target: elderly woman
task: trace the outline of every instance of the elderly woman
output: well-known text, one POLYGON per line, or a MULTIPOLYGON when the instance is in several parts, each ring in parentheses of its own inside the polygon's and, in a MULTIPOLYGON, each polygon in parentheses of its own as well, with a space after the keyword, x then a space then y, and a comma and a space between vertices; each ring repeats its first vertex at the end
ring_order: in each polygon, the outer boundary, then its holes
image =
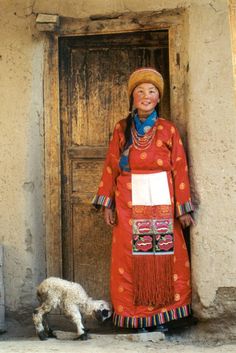
POLYGON ((94 198, 93 205, 104 205, 104 215, 106 223, 113 227, 113 237, 111 271, 111 296, 114 309, 113 321, 116 326, 128 328, 157 328, 170 321, 189 316, 191 309, 190 267, 188 255, 181 227, 190 226, 193 221, 191 215, 193 208, 191 201, 188 174, 188 169, 183 145, 178 131, 171 121, 166 120, 158 115, 158 105, 163 95, 164 83, 161 74, 152 68, 140 68, 132 73, 128 82, 128 94, 130 98, 130 113, 127 118, 120 121, 116 124, 105 162, 102 177, 97 194, 94 198))

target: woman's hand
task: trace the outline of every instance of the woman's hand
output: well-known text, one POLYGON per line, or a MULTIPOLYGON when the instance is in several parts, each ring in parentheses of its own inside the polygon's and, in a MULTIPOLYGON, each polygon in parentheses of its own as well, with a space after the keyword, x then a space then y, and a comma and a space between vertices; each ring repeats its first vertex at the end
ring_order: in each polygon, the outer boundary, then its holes
POLYGON ((115 218, 113 210, 106 207, 105 206, 104 213, 104 217, 106 224, 110 226, 114 226, 115 222, 115 218))
POLYGON ((182 228, 185 228, 195 224, 193 219, 191 215, 188 213, 186 214, 185 214, 179 217, 178 218, 181 224, 182 228))

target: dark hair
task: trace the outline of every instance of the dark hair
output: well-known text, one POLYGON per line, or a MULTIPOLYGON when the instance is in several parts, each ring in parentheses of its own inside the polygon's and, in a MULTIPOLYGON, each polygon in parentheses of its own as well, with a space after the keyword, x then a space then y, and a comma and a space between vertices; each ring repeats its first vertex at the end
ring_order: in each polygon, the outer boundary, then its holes
MULTIPOLYGON (((130 140, 131 135, 131 131, 132 123, 134 115, 134 111, 132 111, 133 105, 133 97, 131 96, 130 98, 129 113, 127 117, 126 118, 126 127, 124 132, 125 138, 125 142, 123 147, 123 151, 127 148, 130 140)), ((157 116, 159 116, 159 104, 157 104, 155 108, 156 112, 157 112, 157 116)))
POLYGON ((129 109, 129 113, 127 117, 126 118, 126 125, 124 133, 125 137, 125 142, 123 148, 124 151, 127 148, 129 140, 130 140, 131 134, 131 129, 133 118, 133 110, 132 112, 133 104, 133 98, 131 95, 130 100, 129 109))

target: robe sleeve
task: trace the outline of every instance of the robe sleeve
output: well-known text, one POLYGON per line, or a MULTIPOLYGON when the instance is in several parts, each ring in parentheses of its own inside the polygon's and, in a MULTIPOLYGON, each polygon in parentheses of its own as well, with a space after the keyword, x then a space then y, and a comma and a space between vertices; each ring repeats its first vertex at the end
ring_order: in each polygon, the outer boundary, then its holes
POLYGON ((95 207, 99 208, 99 206, 103 206, 109 208, 115 208, 115 197, 116 183, 116 179, 120 173, 119 161, 120 157, 122 142, 124 140, 122 131, 120 123, 117 123, 114 130, 112 139, 111 139, 105 161, 104 163, 102 175, 98 190, 92 201, 92 203, 95 207))
POLYGON ((193 211, 194 209, 191 199, 190 192, 190 186, 188 174, 188 169, 186 157, 182 141, 178 131, 176 128, 172 128, 172 152, 171 156, 173 179, 174 184, 175 200, 175 207, 176 217, 179 217, 185 214, 193 211))

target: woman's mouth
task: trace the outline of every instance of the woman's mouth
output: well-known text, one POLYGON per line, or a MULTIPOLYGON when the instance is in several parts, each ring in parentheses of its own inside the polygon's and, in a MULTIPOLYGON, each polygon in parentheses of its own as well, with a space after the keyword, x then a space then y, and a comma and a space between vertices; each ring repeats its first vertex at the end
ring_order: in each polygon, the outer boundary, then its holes
POLYGON ((147 106, 151 104, 151 102, 142 102, 143 105, 147 106))

